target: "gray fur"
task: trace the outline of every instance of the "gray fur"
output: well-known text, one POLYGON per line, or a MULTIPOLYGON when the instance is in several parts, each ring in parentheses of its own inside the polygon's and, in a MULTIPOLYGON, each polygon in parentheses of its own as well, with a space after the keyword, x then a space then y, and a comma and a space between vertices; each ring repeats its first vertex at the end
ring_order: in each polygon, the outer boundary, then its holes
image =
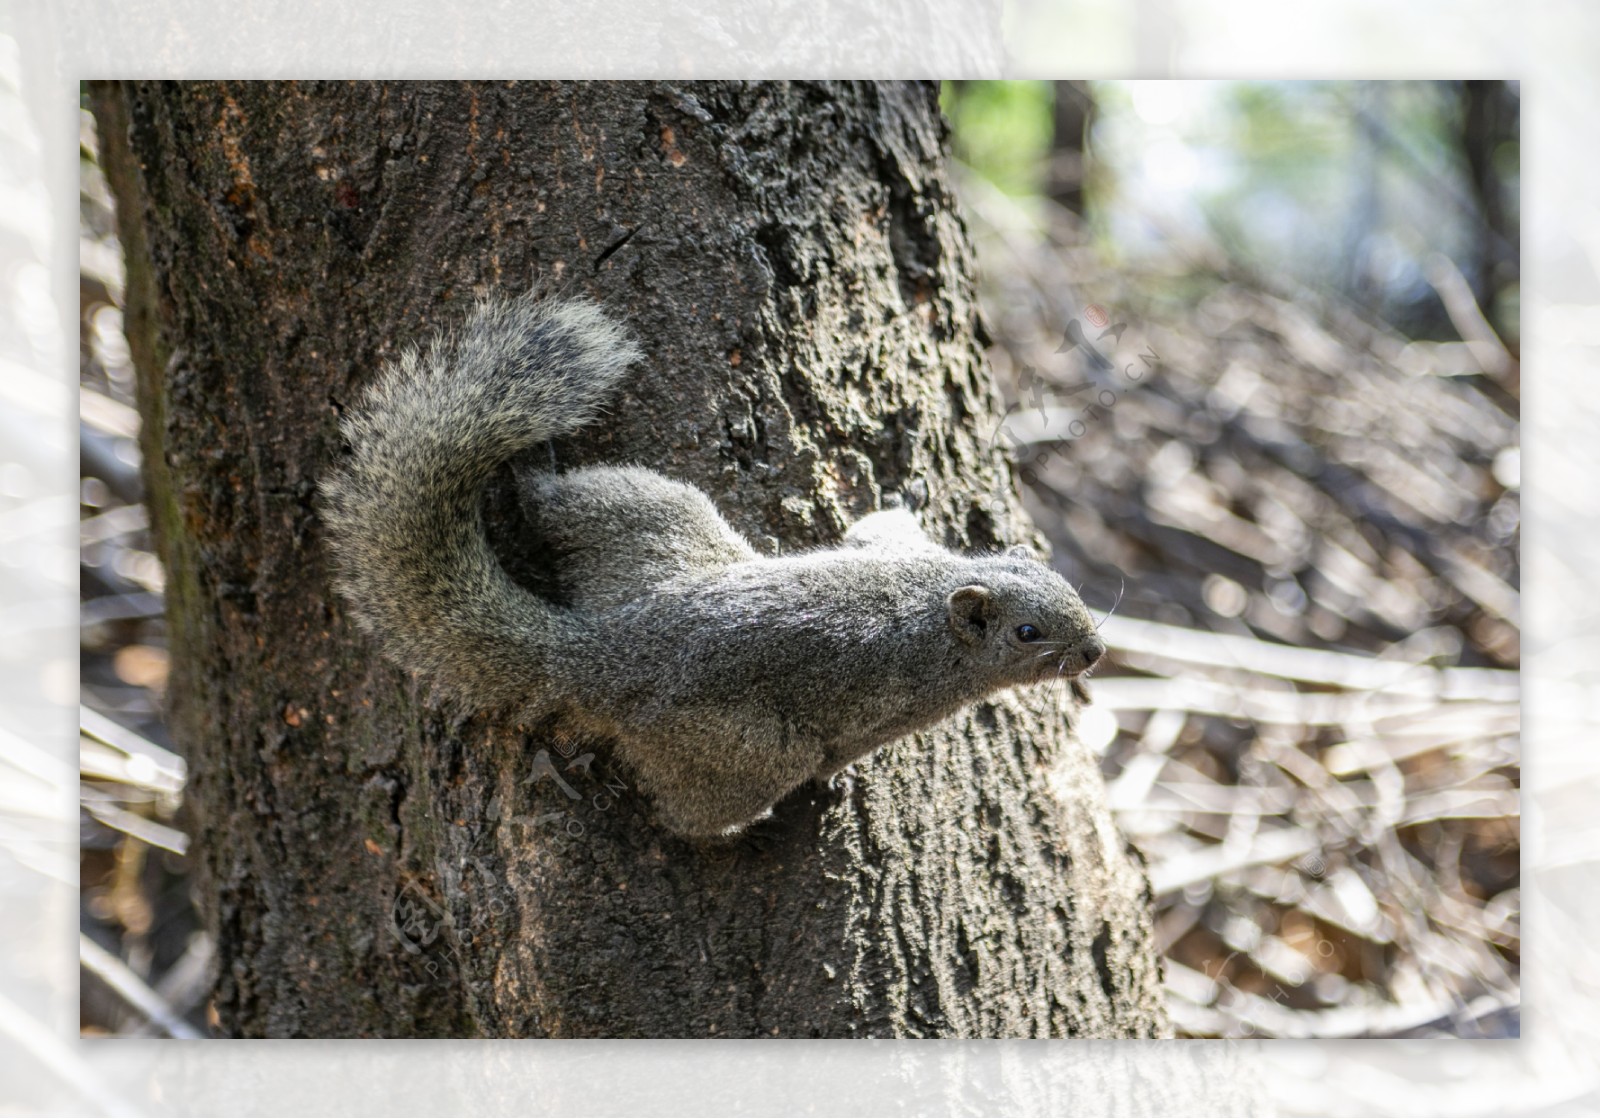
POLYGON ((343 427, 354 454, 323 486, 328 535, 340 568, 338 587, 389 656, 469 703, 564 716, 575 728, 611 737, 671 830, 690 835, 730 834, 765 814, 778 799, 809 779, 827 779, 861 757, 1003 688, 1080 675, 1104 653, 1084 604, 1063 579, 1020 549, 993 556, 962 557, 934 544, 905 510, 875 513, 852 527, 839 549, 761 558, 698 490, 639 467, 594 467, 558 474, 524 469, 518 476, 524 510, 555 558, 560 606, 513 584, 494 559, 480 522, 481 491, 491 472, 520 451, 591 421, 639 351, 592 303, 522 300, 482 304, 463 329, 387 368, 343 427), (1017 636, 1024 623, 1042 633, 1030 643, 1017 636))

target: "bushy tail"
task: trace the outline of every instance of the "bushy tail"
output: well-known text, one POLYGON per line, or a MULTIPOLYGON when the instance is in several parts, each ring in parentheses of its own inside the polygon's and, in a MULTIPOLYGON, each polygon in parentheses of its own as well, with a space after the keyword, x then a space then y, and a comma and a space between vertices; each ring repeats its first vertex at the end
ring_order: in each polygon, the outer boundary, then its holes
POLYGON ((529 298, 482 303, 458 331, 436 338, 425 351, 410 350, 380 375, 342 426, 354 453, 322 483, 323 518, 338 567, 337 585, 363 628, 378 638, 388 656, 473 704, 540 703, 556 690, 552 674, 574 619, 512 582, 496 560, 481 525, 481 495, 488 476, 513 454, 590 422, 640 352, 624 331, 592 303, 529 298))

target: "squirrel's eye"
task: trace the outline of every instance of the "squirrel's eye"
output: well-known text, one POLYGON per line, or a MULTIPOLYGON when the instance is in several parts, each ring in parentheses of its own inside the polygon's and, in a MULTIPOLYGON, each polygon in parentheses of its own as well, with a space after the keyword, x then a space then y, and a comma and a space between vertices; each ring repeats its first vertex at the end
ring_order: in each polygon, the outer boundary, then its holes
POLYGON ((1018 627, 1016 631, 1017 637, 1024 642, 1034 642, 1040 639, 1042 635, 1038 629, 1032 625, 1025 624, 1018 627))

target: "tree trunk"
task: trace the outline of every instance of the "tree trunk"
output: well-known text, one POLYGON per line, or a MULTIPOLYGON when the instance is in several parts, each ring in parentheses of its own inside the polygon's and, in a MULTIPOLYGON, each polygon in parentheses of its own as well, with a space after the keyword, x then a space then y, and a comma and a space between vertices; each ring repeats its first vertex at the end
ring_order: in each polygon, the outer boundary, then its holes
MULTIPOLYGON (((751 839, 696 845, 666 835, 603 745, 451 715, 426 687, 377 658, 330 592, 315 499, 316 480, 341 454, 337 414, 389 357, 463 315, 475 295, 545 283, 595 296, 631 321, 649 355, 604 423, 549 450, 563 467, 596 462, 642 463, 699 485, 754 543, 772 552, 827 544, 893 492, 911 494, 956 548, 991 549, 1031 534, 991 440, 998 402, 981 358, 969 250, 942 167, 943 127, 931 84, 128 83, 95 86, 94 102, 128 256, 128 325, 140 376, 149 502, 168 573, 173 734, 189 756, 204 902, 221 961, 214 1000, 224 1033, 242 1036, 1157 1036, 1167 1034, 1144 875, 1111 825, 1095 760, 1069 733, 1070 696, 1009 693, 878 753, 836 784, 791 795, 751 839)), ((512 574, 528 579, 513 501, 491 496, 491 530, 512 574)))

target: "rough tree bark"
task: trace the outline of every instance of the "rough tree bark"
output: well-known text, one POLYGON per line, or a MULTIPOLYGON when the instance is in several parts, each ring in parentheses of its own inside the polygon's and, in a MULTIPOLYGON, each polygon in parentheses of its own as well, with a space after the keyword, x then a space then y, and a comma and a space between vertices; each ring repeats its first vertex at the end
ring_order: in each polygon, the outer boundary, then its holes
MULTIPOLYGON (((992 442, 997 401, 981 358, 969 250, 942 167, 943 129, 933 85, 822 84, 122 84, 96 85, 94 102, 129 261, 127 321, 140 375, 149 502, 168 572, 173 733, 188 753, 205 903, 222 962, 214 1000, 225 1033, 244 1036, 1159 1036, 1166 1033, 1144 875, 1111 826, 1094 758, 1070 736, 1070 695, 1009 695, 883 751, 837 785, 792 795, 753 839, 697 846, 666 836, 601 743, 452 716, 422 685, 377 659, 329 592, 313 487, 340 452, 339 409, 402 345, 460 317, 475 294, 547 282, 595 295, 634 323, 649 356, 606 423, 550 450, 560 464, 635 461, 699 484, 742 532, 772 551, 826 544, 892 492, 912 493, 951 546, 991 549, 1031 533, 992 442)), ((514 573, 538 580, 505 494, 490 502, 497 545, 514 573)))

